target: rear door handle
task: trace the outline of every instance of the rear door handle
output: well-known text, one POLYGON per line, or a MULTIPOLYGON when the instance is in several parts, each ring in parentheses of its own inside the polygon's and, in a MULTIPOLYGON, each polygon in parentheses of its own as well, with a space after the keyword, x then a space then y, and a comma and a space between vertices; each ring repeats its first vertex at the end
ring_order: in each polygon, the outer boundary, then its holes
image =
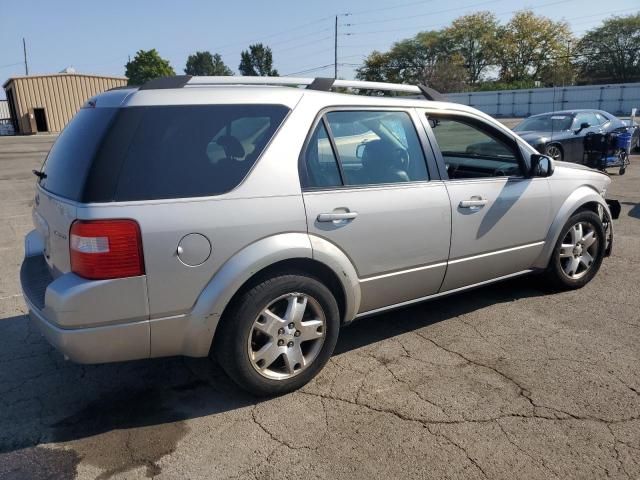
POLYGON ((472 198, 468 200, 464 200, 459 203, 459 207, 462 208, 469 208, 478 209, 484 206, 488 203, 488 200, 484 199, 480 197, 472 197, 472 198))
POLYGON ((320 213, 317 217, 317 222, 331 222, 352 220, 356 218, 358 214, 357 212, 333 212, 331 213, 320 213))

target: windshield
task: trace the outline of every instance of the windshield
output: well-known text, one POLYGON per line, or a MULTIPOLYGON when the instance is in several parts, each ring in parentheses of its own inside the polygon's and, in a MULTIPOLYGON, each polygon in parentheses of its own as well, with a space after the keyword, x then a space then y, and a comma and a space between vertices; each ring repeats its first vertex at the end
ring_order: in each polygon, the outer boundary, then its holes
POLYGON ((571 115, 553 114, 555 115, 544 115, 531 117, 526 119, 513 129, 515 131, 554 131, 569 130, 571 127, 573 116, 571 115))

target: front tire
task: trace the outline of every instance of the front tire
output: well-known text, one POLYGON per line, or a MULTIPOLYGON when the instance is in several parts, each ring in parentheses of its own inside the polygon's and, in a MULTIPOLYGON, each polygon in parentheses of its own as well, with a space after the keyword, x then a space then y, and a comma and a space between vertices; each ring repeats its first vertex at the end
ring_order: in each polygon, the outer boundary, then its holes
POLYGON ((581 288, 589 282, 597 273, 602 263, 606 246, 605 234, 601 219, 594 212, 585 210, 574 214, 566 223, 555 246, 549 265, 544 275, 547 285, 557 290, 568 290, 581 288))
POLYGON ((258 396, 273 396, 296 390, 311 380, 324 366, 332 354, 338 337, 340 322, 338 305, 330 290, 315 278, 296 274, 287 274, 268 279, 252 287, 237 298, 226 313, 215 339, 214 350, 219 363, 232 380, 242 388, 258 396))

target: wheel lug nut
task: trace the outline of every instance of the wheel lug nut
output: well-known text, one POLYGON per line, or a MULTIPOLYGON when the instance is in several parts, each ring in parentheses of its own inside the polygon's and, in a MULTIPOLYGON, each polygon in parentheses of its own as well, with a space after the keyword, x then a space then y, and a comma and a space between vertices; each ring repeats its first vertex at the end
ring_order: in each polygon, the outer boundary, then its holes
POLYGON ((283 346, 284 344, 284 340, 280 339, 282 340, 278 340, 277 344, 279 345, 277 346, 283 346))
POLYGON ((293 329, 295 326, 296 325, 292 322, 288 324, 289 329, 293 329))
POLYGON ((294 342, 293 341, 289 341, 291 342, 288 342, 287 346, 290 348, 294 346, 294 342))
POLYGON ((301 334, 301 332, 300 331, 296 331, 294 334, 295 337, 299 337, 301 334))
POLYGON ((278 335, 279 334, 281 335, 285 333, 284 328, 280 328, 278 331, 278 335))

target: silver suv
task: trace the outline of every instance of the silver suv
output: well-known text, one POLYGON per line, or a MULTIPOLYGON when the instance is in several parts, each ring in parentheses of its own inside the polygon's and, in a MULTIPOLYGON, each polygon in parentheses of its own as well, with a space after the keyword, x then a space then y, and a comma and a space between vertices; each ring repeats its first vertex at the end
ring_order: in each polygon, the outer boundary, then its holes
POLYGON ((324 79, 184 76, 153 81, 139 88, 112 90, 89 100, 56 141, 38 175, 33 214, 35 229, 27 235, 20 280, 31 317, 49 341, 69 358, 85 364, 179 355, 198 357, 215 355, 226 372, 242 387, 257 394, 270 395, 297 389, 315 376, 332 354, 341 326, 359 318, 531 272, 541 272, 550 287, 569 289, 582 287, 593 278, 612 245, 612 218, 617 218, 619 205, 611 209, 603 197, 611 179, 597 171, 543 157, 510 130, 474 108, 439 101, 427 87, 324 79), (330 92, 333 87, 396 91, 414 96, 353 95, 330 92))

